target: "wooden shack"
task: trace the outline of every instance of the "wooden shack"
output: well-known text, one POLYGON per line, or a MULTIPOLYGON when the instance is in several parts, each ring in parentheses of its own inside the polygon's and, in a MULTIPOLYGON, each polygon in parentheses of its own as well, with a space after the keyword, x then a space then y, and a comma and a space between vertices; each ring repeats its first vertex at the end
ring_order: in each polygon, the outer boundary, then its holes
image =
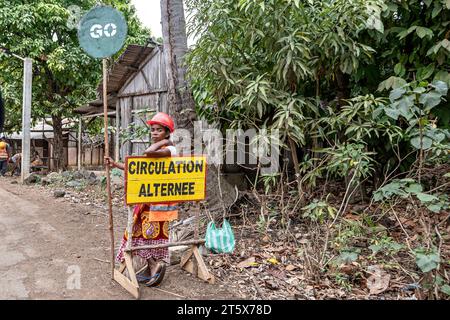
MULTIPOLYGON (((129 128, 131 123, 136 123, 142 126, 147 119, 145 114, 140 114, 137 112, 147 109, 164 112, 168 112, 167 101, 167 91, 165 65, 163 53, 163 47, 159 45, 153 45, 145 47, 136 45, 129 45, 123 54, 113 66, 108 76, 108 95, 113 96, 117 98, 116 107, 116 115, 117 123, 122 128, 129 128)), ((126 155, 135 154, 142 154, 149 142, 149 138, 141 140, 134 140, 123 143, 119 150, 118 158, 123 159, 126 155)), ((120 137, 116 136, 118 142, 120 137)))
MULTIPOLYGON (((167 91, 165 65, 162 45, 152 44, 147 46, 129 45, 118 59, 113 64, 108 72, 107 90, 108 96, 108 116, 111 120, 110 125, 116 126, 116 133, 111 139, 112 150, 111 155, 118 159, 122 160, 129 154, 140 154, 145 150, 145 146, 149 143, 149 139, 133 140, 121 143, 119 133, 122 128, 130 128, 130 124, 135 123, 143 125, 147 119, 146 115, 138 112, 146 109, 167 112, 167 91)), ((102 79, 98 87, 99 100, 91 102, 87 105, 75 110, 83 117, 103 117, 102 96, 102 79)))
MULTIPOLYGON (((31 127, 30 131, 31 151, 32 156, 36 151, 43 161, 44 165, 49 171, 53 170, 57 167, 55 158, 53 156, 53 142, 54 138, 53 127, 48 123, 51 123, 51 119, 41 119, 35 123, 35 125, 31 127)), ((68 119, 63 119, 63 166, 67 167, 71 167, 71 162, 76 161, 76 158, 71 160, 70 153, 70 145, 76 141, 76 136, 71 132, 72 122, 68 119)), ((13 153, 17 153, 22 152, 22 143, 23 135, 21 131, 17 133, 13 133, 9 135, 5 135, 12 148, 13 153)))

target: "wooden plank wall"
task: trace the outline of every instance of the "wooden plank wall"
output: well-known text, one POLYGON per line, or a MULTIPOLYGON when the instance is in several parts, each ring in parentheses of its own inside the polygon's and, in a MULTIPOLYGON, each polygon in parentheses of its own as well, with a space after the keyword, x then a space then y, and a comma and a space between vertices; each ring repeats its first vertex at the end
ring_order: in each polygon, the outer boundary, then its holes
MULTIPOLYGON (((138 115, 136 111, 147 109, 151 109, 157 111, 168 112, 167 99, 167 79, 163 54, 162 47, 156 47, 149 56, 142 64, 134 75, 119 92, 118 106, 120 110, 121 124, 121 128, 128 128, 131 123, 136 123, 143 126, 144 122, 148 120, 145 114, 138 115)), ((142 154, 148 144, 136 141, 123 143, 120 152, 121 161, 128 155, 138 155, 142 154)))

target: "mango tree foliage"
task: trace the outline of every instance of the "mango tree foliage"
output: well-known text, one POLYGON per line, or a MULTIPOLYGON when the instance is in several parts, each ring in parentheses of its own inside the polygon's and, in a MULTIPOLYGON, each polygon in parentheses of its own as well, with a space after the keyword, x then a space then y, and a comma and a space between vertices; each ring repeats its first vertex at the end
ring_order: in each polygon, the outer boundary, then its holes
MULTIPOLYGON (((430 0, 424 1, 410 0, 408 1, 386 1, 388 9, 383 14, 383 21, 386 31, 378 40, 377 51, 380 53, 375 60, 382 80, 378 88, 380 91, 394 89, 414 80, 431 82, 440 80, 450 86, 450 0, 430 0), (396 81, 392 79, 403 79, 406 81, 396 81)), ((440 125, 450 129, 450 102, 446 101, 433 110, 433 114, 437 117, 440 125)))
MULTIPOLYGON (((98 1, 88 0, 78 1, 48 0, 20 1, 16 0, 0 1, 0 46, 8 49, 17 55, 33 59, 33 91, 32 116, 33 120, 51 117, 55 135, 55 158, 62 159, 62 132, 61 127, 62 119, 73 116, 73 109, 91 100, 96 98, 96 90, 101 74, 101 62, 86 55, 79 46, 77 35, 76 23, 83 14, 96 5, 98 1), (80 9, 79 15, 71 8, 75 3, 80 9)), ((2 87, 7 111, 6 122, 6 130, 11 132, 21 130, 22 84, 23 74, 22 61, 0 52, 0 83, 2 87)), ((143 44, 149 35, 149 31, 144 29, 136 18, 134 9, 128 0, 112 0, 103 2, 117 8, 123 12, 128 22, 129 34, 127 43, 139 43, 143 44)))
MULTIPOLYGON (((364 143, 363 153, 373 152, 377 175, 397 166, 399 159, 403 159, 402 170, 407 170, 418 157, 414 153, 426 149, 429 154, 448 145, 448 137, 444 138, 443 131, 450 121, 448 90, 444 89, 450 85, 449 33, 450 3, 446 0, 382 0, 378 1, 340 0, 313 1, 309 0, 186 0, 190 16, 189 33, 198 40, 187 60, 198 111, 211 120, 219 118, 223 129, 230 126, 279 128, 285 141, 290 139, 310 150, 317 146, 317 142, 345 153, 347 143, 364 143), (392 91, 401 88, 406 92, 392 91)), ((305 160, 301 167, 306 176, 310 174, 306 167, 309 162, 305 160)))
POLYGON ((373 20, 371 24, 366 23, 371 15, 367 3, 380 12, 378 1, 323 1, 247 0, 243 1, 187 0, 187 5, 192 15, 188 31, 199 40, 189 56, 188 61, 195 97, 201 107, 202 114, 233 120, 227 125, 256 127, 263 124, 264 119, 270 119, 268 124, 281 129, 298 143, 305 144, 305 138, 302 128, 305 118, 317 115, 319 110, 315 97, 319 92, 315 81, 333 82, 338 74, 349 74, 370 59, 374 49, 358 40, 358 34, 364 30, 380 28, 381 24, 378 19, 373 20), (202 107, 214 104, 212 109, 202 107))

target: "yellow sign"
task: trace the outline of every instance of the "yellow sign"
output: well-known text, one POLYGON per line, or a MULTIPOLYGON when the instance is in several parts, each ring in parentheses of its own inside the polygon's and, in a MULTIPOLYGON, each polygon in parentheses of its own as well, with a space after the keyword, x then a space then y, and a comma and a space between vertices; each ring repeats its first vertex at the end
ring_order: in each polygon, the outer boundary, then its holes
POLYGON ((192 156, 161 158, 151 158, 139 156, 141 157, 126 157, 125 177, 126 205, 146 203, 160 203, 204 200, 206 188, 206 156, 192 156))

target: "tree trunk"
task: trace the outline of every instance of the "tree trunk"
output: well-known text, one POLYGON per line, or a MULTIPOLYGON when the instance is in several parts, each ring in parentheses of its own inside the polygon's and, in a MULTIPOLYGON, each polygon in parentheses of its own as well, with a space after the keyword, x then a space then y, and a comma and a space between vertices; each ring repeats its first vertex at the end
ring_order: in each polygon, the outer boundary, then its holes
MULTIPOLYGON (((183 0, 160 0, 161 9, 162 29, 164 50, 164 54, 166 65, 168 92, 168 101, 169 113, 174 119, 176 128, 188 130, 191 134, 191 138, 194 139, 194 123, 197 119, 195 109, 195 103, 186 78, 186 67, 184 64, 184 57, 188 50, 187 44, 186 25, 184 13, 183 0)), ((224 179, 219 179, 217 166, 209 165, 207 173, 207 201, 209 209, 212 213, 223 209, 223 204, 227 208, 231 206, 234 201, 235 195, 234 188, 224 179), (221 184, 221 189, 218 185, 219 180, 221 184)), ((173 142, 177 144, 178 140, 173 142)), ((193 142, 190 146, 194 146, 193 142)))
POLYGON ((58 115, 52 115, 52 121, 54 137, 53 142, 53 155, 49 155, 54 158, 55 171, 59 171, 65 169, 64 154, 63 136, 62 125, 62 117, 58 115))
POLYGON ((167 77, 168 81, 168 98, 169 112, 174 118, 175 123, 177 127, 189 130, 192 137, 194 134, 194 121, 196 120, 195 105, 193 98, 186 79, 186 68, 184 64, 184 57, 188 50, 187 43, 186 24, 184 14, 183 0, 160 0, 161 8, 162 28, 167 77))
POLYGON ((350 96, 349 79, 349 75, 343 73, 339 70, 338 70, 335 75, 336 77, 337 97, 339 109, 341 108, 344 103, 343 99, 348 99, 350 96))
POLYGON ((299 164, 297 153, 296 145, 294 141, 289 136, 288 140, 291 153, 293 160, 297 184, 299 198, 302 199, 301 203, 303 204, 303 201, 304 196, 301 183, 299 164))

